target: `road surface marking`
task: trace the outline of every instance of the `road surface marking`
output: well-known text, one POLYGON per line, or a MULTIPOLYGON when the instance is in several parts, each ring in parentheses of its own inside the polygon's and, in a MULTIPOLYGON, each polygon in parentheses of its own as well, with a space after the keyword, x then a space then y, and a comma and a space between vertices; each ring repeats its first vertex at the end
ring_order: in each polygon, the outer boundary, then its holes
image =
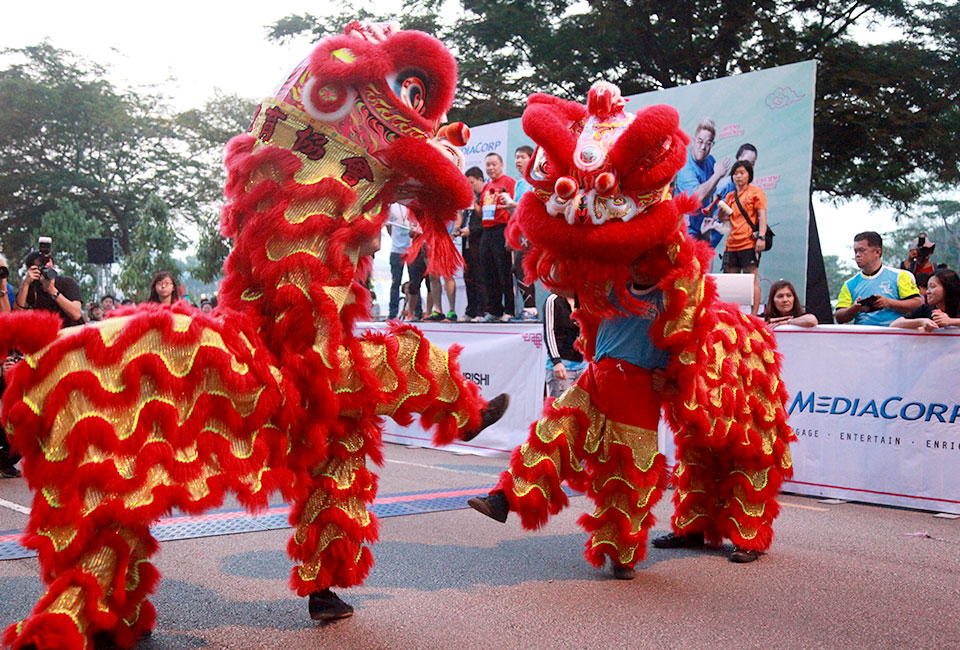
POLYGON ((30 508, 23 506, 19 504, 2 499, 0 499, 0 506, 28 515, 31 513, 30 508))

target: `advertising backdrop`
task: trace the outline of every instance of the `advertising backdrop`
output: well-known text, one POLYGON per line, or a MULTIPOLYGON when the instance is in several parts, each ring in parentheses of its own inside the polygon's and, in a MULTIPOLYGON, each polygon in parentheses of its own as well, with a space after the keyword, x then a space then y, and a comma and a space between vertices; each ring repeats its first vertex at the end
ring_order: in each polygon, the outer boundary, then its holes
MULTIPOLYGON (((760 279, 764 297, 771 283, 781 278, 791 279, 801 297, 806 293, 806 264, 813 137, 816 62, 809 61, 628 97, 627 111, 635 113, 650 104, 667 104, 676 108, 681 115, 681 126, 692 139, 697 125, 703 117, 711 117, 717 125, 717 135, 711 154, 718 162, 729 156, 732 164, 740 144, 752 143, 758 151, 754 183, 766 192, 768 204, 768 222, 777 234, 773 250, 764 254, 760 266, 760 279)), ((521 119, 471 127, 471 141, 464 149, 468 166, 476 165, 483 169, 483 157, 492 150, 504 157, 506 174, 519 178, 513 162, 515 147, 534 144, 522 131, 521 119)), ((581 95, 569 98, 585 102, 589 83, 584 82, 581 95)), ((719 271, 719 256, 712 271, 719 271)), ((716 250, 721 253, 724 245, 722 241, 716 250)))

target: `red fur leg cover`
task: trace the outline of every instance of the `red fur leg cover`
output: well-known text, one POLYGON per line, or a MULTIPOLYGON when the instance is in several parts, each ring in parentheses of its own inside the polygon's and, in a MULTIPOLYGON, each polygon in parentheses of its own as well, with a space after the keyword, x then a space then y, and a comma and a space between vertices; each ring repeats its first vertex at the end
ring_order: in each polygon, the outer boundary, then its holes
POLYGON ((501 474, 500 480, 494 491, 504 491, 512 510, 518 513, 524 528, 535 529, 542 527, 550 516, 557 513, 569 503, 560 483, 567 481, 574 489, 585 490, 589 478, 582 464, 584 442, 595 418, 596 410, 592 405, 589 394, 575 384, 559 398, 546 404, 542 419, 531 425, 527 442, 513 450, 509 469, 501 474))
POLYGON ((582 515, 578 521, 592 535, 586 544, 585 557, 593 566, 602 567, 608 555, 614 564, 632 566, 645 557, 647 532, 656 521, 650 511, 661 496, 666 483, 665 458, 658 450, 657 425, 659 418, 659 405, 652 390, 650 372, 627 363, 604 359, 591 369, 583 382, 604 414, 592 424, 600 430, 587 437, 586 444, 586 468, 592 479, 587 493, 596 505, 595 513, 582 515))
POLYGON ((709 544, 719 545, 724 537, 723 528, 718 525, 722 508, 717 499, 720 489, 717 481, 720 474, 719 463, 714 455, 708 450, 692 445, 687 438, 679 435, 675 438, 677 442, 677 460, 673 478, 676 488, 673 498, 675 509, 671 522, 674 533, 681 536, 702 533, 709 544))
POLYGON ((144 525, 130 528, 115 527, 84 536, 86 547, 78 550, 76 544, 71 544, 66 552, 54 553, 50 546, 40 546, 41 564, 47 573, 48 589, 28 619, 7 629, 3 643, 16 648, 27 647, 78 650, 90 647, 93 636, 100 631, 107 632, 118 647, 129 648, 147 631, 153 628, 156 616, 153 607, 146 599, 158 582, 159 574, 147 559, 159 547, 144 525))
POLYGON ((766 551, 771 545, 773 538, 772 522, 779 513, 779 505, 776 500, 783 478, 783 472, 777 467, 752 468, 735 465, 720 486, 725 506, 719 524, 725 528, 726 535, 738 546, 747 550, 766 551))
POLYGON ((299 565, 293 569, 290 582, 292 589, 302 596, 331 587, 349 587, 362 583, 373 565, 372 553, 364 544, 373 543, 378 539, 378 520, 366 509, 376 496, 376 476, 366 468, 366 456, 372 453, 379 457, 380 438, 375 416, 358 420, 340 417, 328 436, 328 461, 312 469, 312 483, 308 493, 293 504, 290 520, 296 529, 288 545, 288 552, 299 565))
POLYGON ((595 513, 582 515, 577 522, 592 534, 586 545, 585 557, 593 566, 602 567, 608 555, 615 564, 631 566, 643 560, 646 554, 647 531, 656 523, 650 510, 659 500, 666 482, 666 459, 658 451, 657 429, 636 427, 607 420, 603 430, 603 440, 597 453, 588 455, 587 464, 593 477, 588 494, 596 504, 595 513))
MULTIPOLYGON (((354 370, 362 376, 366 384, 381 387, 376 409, 377 415, 388 415, 401 424, 408 424, 416 413, 420 413, 422 425, 428 429, 435 427, 433 439, 435 445, 446 445, 458 438, 461 431, 479 426, 480 413, 486 402, 482 397, 476 384, 465 379, 460 372, 458 359, 461 348, 454 345, 447 353, 430 343, 417 328, 395 322, 387 333, 368 333, 358 345, 354 355, 354 370)), ((350 410, 353 406, 343 390, 340 397, 343 408, 350 410)))

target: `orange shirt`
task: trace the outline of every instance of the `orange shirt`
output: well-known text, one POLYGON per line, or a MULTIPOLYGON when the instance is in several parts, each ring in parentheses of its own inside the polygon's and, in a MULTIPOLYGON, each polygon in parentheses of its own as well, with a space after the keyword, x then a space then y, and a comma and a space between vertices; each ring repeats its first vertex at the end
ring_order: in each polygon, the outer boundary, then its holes
MULTIPOLYGON (((736 251, 747 250, 754 247, 756 241, 753 237, 753 229, 741 212, 736 202, 734 192, 729 192, 725 198, 725 203, 732 208, 733 212, 731 216, 731 230, 727 237, 725 251, 736 251)), ((767 206, 765 193, 762 189, 749 184, 738 196, 751 221, 759 226, 759 218, 757 214, 758 210, 765 210, 767 206)))

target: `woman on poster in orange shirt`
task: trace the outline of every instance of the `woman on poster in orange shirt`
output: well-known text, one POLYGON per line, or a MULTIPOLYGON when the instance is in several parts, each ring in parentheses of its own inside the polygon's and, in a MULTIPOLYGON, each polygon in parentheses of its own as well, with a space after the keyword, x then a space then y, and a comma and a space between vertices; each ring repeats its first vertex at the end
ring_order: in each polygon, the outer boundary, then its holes
POLYGON ((730 220, 731 230, 728 236, 722 262, 722 272, 727 273, 752 273, 754 277, 754 294, 751 314, 758 315, 760 300, 760 289, 757 277, 761 253, 765 248, 765 238, 767 227, 767 200, 763 190, 750 184, 753 179, 753 167, 748 161, 739 160, 732 167, 731 176, 734 183, 734 190, 726 195, 724 202, 719 204, 721 219, 726 218, 730 220))

